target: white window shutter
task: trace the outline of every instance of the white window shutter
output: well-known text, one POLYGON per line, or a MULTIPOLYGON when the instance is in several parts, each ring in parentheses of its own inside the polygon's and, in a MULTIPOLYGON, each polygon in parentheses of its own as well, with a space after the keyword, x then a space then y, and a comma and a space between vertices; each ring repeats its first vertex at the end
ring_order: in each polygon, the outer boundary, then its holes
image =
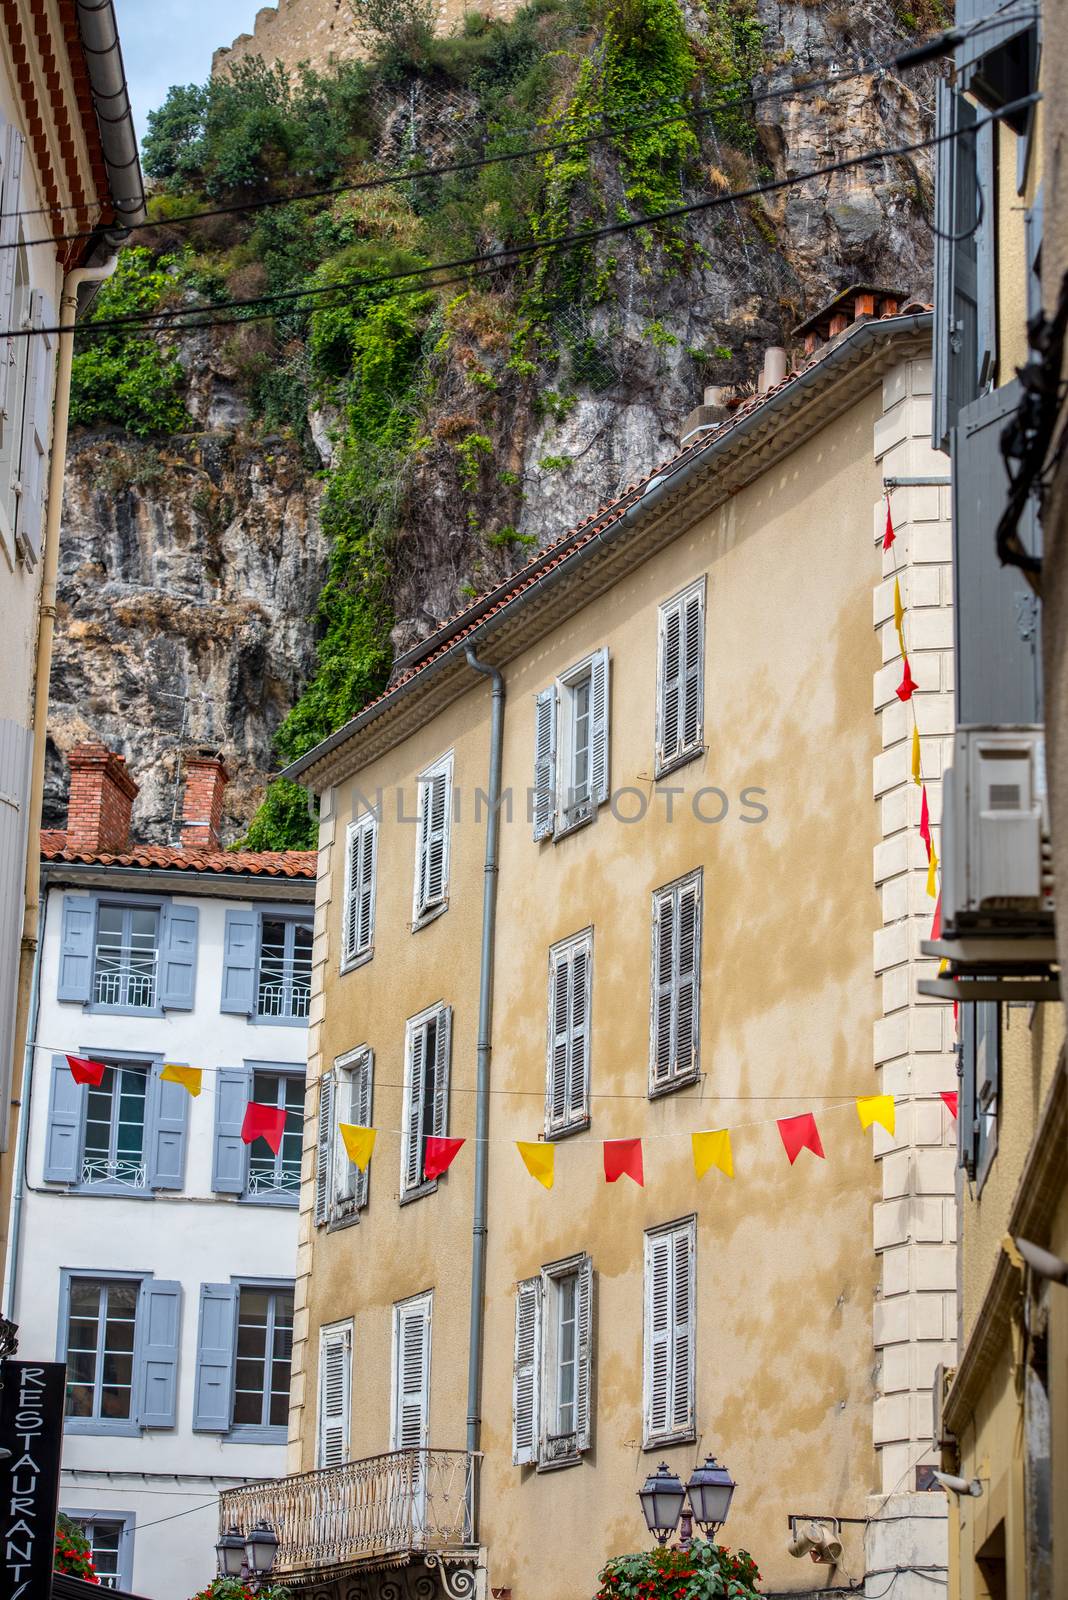
MULTIPOLYGON (((17 128, 9 124, 0 131, 0 253, 0 328, 12 329, 15 312, 15 287, 22 170, 25 146, 23 136, 17 128)), ((0 341, 0 426, 9 426, 8 407, 11 402, 16 364, 15 340, 10 338, 0 341)))
POLYGON ((534 804, 534 839, 539 840, 553 834, 556 804, 556 759, 557 691, 554 685, 539 693, 536 700, 535 717, 534 804))
POLYGON ((670 1424, 672 1431, 686 1431, 694 1428, 694 1347, 695 1343, 694 1250, 694 1231, 691 1223, 669 1235, 672 1249, 672 1310, 673 1334, 670 1424))
POLYGON ((699 746, 703 740, 704 619, 704 583, 689 595, 685 600, 682 633, 684 643, 681 716, 681 743, 683 749, 688 750, 699 746))
POLYGON ((685 1081, 693 1077, 699 1066, 699 1027, 701 916, 701 885, 699 873, 658 893, 654 897, 652 982, 653 992, 650 1062, 650 1090, 655 1092, 676 1080, 685 1081))
MULTIPOLYGON (((371 1127, 373 1096, 373 1070, 374 1060, 372 1051, 368 1051, 353 1071, 351 1088, 352 1100, 351 1116, 354 1123, 362 1127, 371 1127)), ((354 1202, 357 1209, 363 1209, 368 1204, 370 1167, 364 1170, 354 1169, 354 1202)))
POLYGON ((451 759, 447 759, 420 776, 417 872, 416 919, 445 902, 447 890, 450 836, 451 759))
POLYGON ((433 1116, 433 1127, 430 1131, 434 1137, 446 1137, 448 1129, 449 1087, 451 1043, 451 1007, 445 1006, 438 1011, 436 1018, 435 1041, 433 1116))
POLYGON ((547 1108, 547 1124, 550 1131, 566 1125, 569 1097, 568 1073, 570 1016, 569 994, 571 962, 567 951, 554 951, 551 956, 550 981, 550 1024, 547 1108))
POLYGON ((568 1115, 571 1120, 580 1120, 588 1115, 590 976, 591 971, 590 948, 586 940, 574 947, 570 964, 570 1026, 568 1115))
POLYGON ((517 1286, 513 1394, 513 1464, 526 1465, 537 1461, 539 1441, 541 1313, 542 1287, 540 1277, 520 1282, 517 1286))
POLYGON ((318 1434, 317 1468, 341 1466, 348 1459, 352 1350, 352 1327, 347 1325, 340 1328, 324 1328, 320 1329, 318 1434))
POLYGON ((423 1078, 426 1067, 426 1023, 422 1022, 409 1027, 406 1093, 402 1147, 402 1192, 419 1186, 423 1172, 424 1156, 421 1121, 423 1078))
POLYGON ((331 1196, 331 1171, 333 1156, 334 1118, 333 1112, 334 1098, 334 1076, 329 1071, 320 1078, 317 1137, 315 1208, 315 1225, 324 1225, 329 1219, 331 1196))
POLYGON ((658 766, 674 759, 680 749, 682 652, 682 620, 680 606, 672 605, 661 609, 659 620, 659 647, 660 681, 658 700, 658 721, 657 756, 658 766))
POLYGON ((349 825, 346 856, 345 897, 343 919, 343 963, 349 964, 371 950, 373 943, 377 834, 376 817, 371 813, 367 813, 349 825))
POLYGON ((673 1024, 675 989, 674 981, 675 897, 671 889, 659 892, 654 900, 652 1041, 651 1058, 651 1087, 658 1087, 670 1080, 674 1056, 673 1024))
POLYGON ((394 1393, 392 1449, 419 1450, 426 1449, 428 1435, 431 1301, 428 1295, 395 1307, 394 1393))
POLYGON ((672 1255, 670 1234, 646 1238, 645 1285, 645 1351, 644 1418, 645 1442, 650 1443, 668 1433, 670 1420, 672 1319, 671 1274, 672 1255))
POLYGON ((591 1427, 593 1368, 593 1283, 592 1260, 587 1256, 582 1259, 578 1270, 576 1316, 577 1327, 576 1392, 576 1445, 579 1452, 589 1450, 591 1442, 591 1427))
POLYGON ((54 365, 52 357, 55 336, 44 331, 52 325, 54 316, 51 304, 42 292, 33 289, 30 295, 27 324, 33 331, 29 340, 26 383, 19 454, 17 502, 15 522, 16 541, 25 560, 34 566, 40 556, 47 482, 47 453, 51 429, 54 365))
POLYGON ((591 741, 590 764, 592 800, 596 806, 607 801, 609 796, 609 657, 607 647, 593 655, 591 669, 591 741))
POLYGON ((674 1074, 681 1077, 690 1075, 697 1069, 699 1044, 699 970, 701 901, 699 880, 692 880, 679 887, 676 897, 677 923, 675 990, 675 1037, 674 1074))

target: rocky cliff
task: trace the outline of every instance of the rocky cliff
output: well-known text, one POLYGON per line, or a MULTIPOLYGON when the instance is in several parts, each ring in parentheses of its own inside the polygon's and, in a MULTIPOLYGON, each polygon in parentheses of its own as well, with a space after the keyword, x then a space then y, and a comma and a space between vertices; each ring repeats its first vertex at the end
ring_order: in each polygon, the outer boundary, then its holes
MULTIPOLYGON (((246 827, 278 758, 306 747, 386 680, 389 658, 677 447, 680 423, 708 382, 746 389, 768 344, 789 344, 791 326, 834 292, 862 279, 928 298, 930 161, 893 159, 693 213, 683 224, 635 232, 462 287, 322 310, 298 325, 284 312, 263 345, 262 326, 197 332, 175 341, 186 418, 180 432, 121 431, 104 411, 73 436, 66 490, 47 820, 62 820, 63 749, 91 735, 122 751, 142 784, 134 823, 148 839, 169 837, 178 752, 184 743, 217 742, 236 777, 228 793, 230 836, 246 827), (289 376, 286 419, 264 399, 289 376)), ((921 23, 887 3, 714 0, 679 11, 676 0, 627 0, 591 24, 543 3, 495 30, 527 28, 536 48, 509 72, 400 63, 361 80, 355 172, 440 163, 482 147, 507 106, 520 132, 537 81, 536 140, 596 127, 626 99, 643 131, 532 162, 476 175, 482 187, 414 184, 328 201, 299 282, 323 282, 368 262, 445 260, 465 243, 497 248, 527 225, 542 239, 782 178, 870 149, 917 140, 930 130, 930 84, 858 69, 888 58, 921 23), (679 94, 716 104, 752 92, 746 108, 664 125, 679 94)), ((278 288, 279 226, 197 239, 195 259, 167 220, 146 242, 188 302, 278 288), (219 269, 206 291, 206 257, 219 269)), ((167 195, 210 195, 213 178, 201 144, 196 179, 165 173, 167 195)), ((303 822, 291 805, 277 842, 293 842, 303 822)))

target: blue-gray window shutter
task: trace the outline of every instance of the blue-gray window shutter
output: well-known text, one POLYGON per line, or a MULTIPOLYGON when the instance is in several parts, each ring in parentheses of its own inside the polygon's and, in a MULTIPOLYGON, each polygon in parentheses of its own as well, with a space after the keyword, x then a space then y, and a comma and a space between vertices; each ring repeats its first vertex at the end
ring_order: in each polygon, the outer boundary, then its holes
POLYGON ((63 899, 62 928, 57 998, 62 1001, 72 1001, 86 1004, 90 1000, 96 908, 96 899, 92 896, 66 894, 63 899))
POLYGON ((1027 286, 1027 314, 1029 322, 1042 308, 1041 260, 1044 223, 1044 201, 1043 186, 1040 182, 1033 203, 1025 216, 1025 233, 1028 281, 1027 286))
POLYGON ((249 1074, 245 1068, 220 1068, 217 1074, 212 1189, 217 1192, 243 1193, 246 1181, 247 1149, 241 1138, 241 1129, 250 1089, 249 1074))
POLYGON ((196 906, 171 904, 164 907, 160 957, 160 1002, 165 1009, 192 1010, 194 1002, 197 956, 199 911, 196 906))
MULTIPOLYGON (((956 711, 958 723, 1029 723, 1041 720, 1041 611, 1019 569, 999 564, 995 543, 996 529, 1009 495, 1008 477, 999 446, 1001 433, 1021 399, 1021 385, 1017 379, 984 395, 961 411, 955 435, 953 465, 953 532, 954 548, 956 711)), ((1018 528, 1023 543, 1030 552, 1041 555, 1041 528, 1030 500, 1018 528)))
MULTIPOLYGON (((0 791, 6 799, 0 806, 0 1106, 10 1102, 12 1057, 14 1045, 15 1001, 24 905, 30 762, 33 735, 14 720, 0 718, 0 791)), ((2 365, 4 358, 4 343, 0 339, 0 392, 2 388, 2 365)))
POLYGON ((223 981, 220 1010, 251 1016, 254 1006, 255 974, 259 936, 259 914, 252 910, 227 910, 225 920, 223 981))
POLYGON ((234 1285, 205 1283, 201 1288, 193 1414, 193 1430, 203 1432, 227 1432, 231 1427, 237 1290, 234 1285))
POLYGON ((138 1313, 138 1336, 139 1344, 137 1388, 138 1422, 145 1429, 170 1429, 176 1426, 177 1380, 182 1292, 180 1283, 147 1279, 142 1283, 138 1313))
POLYGON ((965 38, 955 47, 954 54, 958 86, 993 108, 1015 100, 1028 92, 1030 59, 1035 47, 1032 31, 1035 23, 1034 11, 1025 4, 1006 4, 1004 0, 956 0, 954 19, 957 28, 965 30, 965 38))
POLYGON ((15 527, 16 541, 26 560, 35 565, 40 556, 47 483, 48 449, 51 431, 55 366, 53 357, 54 335, 48 331, 54 326, 55 310, 44 292, 33 290, 30 296, 28 324, 34 330, 27 359, 27 379, 23 410, 15 527))
POLYGON ((148 1141, 148 1184, 151 1189, 179 1190, 183 1188, 190 1099, 190 1095, 181 1084, 162 1080, 154 1071, 150 1086, 148 1141))
POLYGON ((987 123, 975 131, 976 109, 941 79, 936 86, 936 134, 949 135, 937 145, 935 221, 935 267, 933 444, 946 451, 961 407, 973 401, 992 378, 996 356, 995 215, 993 128, 987 123))
POLYGON ((85 1089, 74 1082, 64 1054, 53 1055, 45 1150, 44 1177, 47 1182, 76 1183, 80 1175, 82 1148, 82 1126, 85 1104, 85 1089))
POLYGON ((591 668, 591 746, 590 755, 591 787, 594 803, 600 805, 607 801, 609 793, 609 654, 607 648, 603 648, 594 655, 591 668))

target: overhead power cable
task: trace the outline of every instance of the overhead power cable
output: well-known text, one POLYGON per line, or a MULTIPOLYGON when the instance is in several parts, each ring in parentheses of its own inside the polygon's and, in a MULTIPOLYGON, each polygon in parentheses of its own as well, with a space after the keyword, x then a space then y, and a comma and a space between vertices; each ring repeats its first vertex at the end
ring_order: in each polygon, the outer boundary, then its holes
MULTIPOLYGON (((313 309, 320 297, 369 290, 405 281, 429 290, 446 286, 432 281, 432 274, 471 268, 493 268, 512 265, 527 256, 575 248, 664 222, 674 221, 720 206, 777 192, 867 164, 904 157, 960 137, 973 137, 978 129, 1038 103, 1043 96, 1036 92, 980 117, 967 128, 954 129, 905 144, 871 150, 795 174, 733 191, 728 191, 658 212, 566 235, 554 240, 535 240, 416 268, 399 269, 372 277, 355 277, 328 284, 199 307, 181 307, 96 321, 79 330, 83 338, 141 328, 164 331, 169 327, 192 330, 275 317, 286 305, 313 309), (259 316, 243 314, 267 307, 259 316), (238 313, 221 319, 219 312, 238 313), (200 321, 180 320, 201 317, 200 321)), ((47 328, 0 330, 0 338, 26 338, 65 331, 56 326, 47 328)))

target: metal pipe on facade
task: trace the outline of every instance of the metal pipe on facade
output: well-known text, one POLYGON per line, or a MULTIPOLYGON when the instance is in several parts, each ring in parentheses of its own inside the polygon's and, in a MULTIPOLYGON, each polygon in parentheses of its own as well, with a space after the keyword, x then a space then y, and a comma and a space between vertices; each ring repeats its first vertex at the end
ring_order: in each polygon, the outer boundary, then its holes
POLYGON ((479 660, 473 644, 465 645, 466 662, 475 671, 491 679, 492 687, 487 821, 485 846, 477 1051, 475 1157, 466 1449, 472 1458, 468 1512, 471 1542, 478 1541, 478 1474, 473 1460, 480 1448, 482 1364, 484 1333, 488 1175, 489 1104, 492 1039, 496 907, 499 872, 499 828, 505 688, 500 670, 479 660))
POLYGON ((35 943, 27 1019, 26 1037, 18 1114, 19 1118, 12 1183, 11 1220, 3 1301, 3 1314, 15 1322, 22 1218, 27 1167, 29 1130, 32 1108, 32 1096, 40 988, 40 973, 44 937, 39 937, 35 943))

